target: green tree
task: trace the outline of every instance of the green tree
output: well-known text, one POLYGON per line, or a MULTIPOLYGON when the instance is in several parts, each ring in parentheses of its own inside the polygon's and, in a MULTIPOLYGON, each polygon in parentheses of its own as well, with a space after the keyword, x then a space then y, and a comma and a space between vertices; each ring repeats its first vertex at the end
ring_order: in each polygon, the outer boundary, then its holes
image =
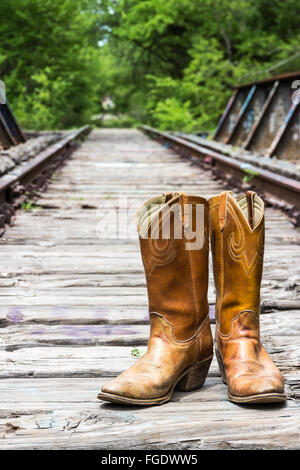
POLYGON ((196 1, 190 0, 121 0, 110 2, 110 12, 106 20, 112 30, 108 40, 108 47, 116 58, 120 66, 119 83, 126 83, 125 89, 128 89, 127 109, 144 120, 165 129, 187 129, 214 128, 223 110, 235 84, 262 78, 271 74, 294 70, 299 67, 300 51, 299 41, 300 5, 298 0, 208 0, 196 1), (132 108, 133 102, 131 98, 133 90, 139 107, 132 108), (123 66, 126 73, 122 74, 123 66))
POLYGON ((37 129, 50 128, 66 128, 86 123, 94 109, 99 109, 99 90, 102 84, 99 78, 101 67, 98 42, 101 38, 101 30, 98 25, 99 19, 98 13, 94 8, 97 2, 86 0, 2 0, 0 4, 0 76, 6 82, 8 99, 21 123, 24 127, 37 129))
POLYGON ((86 123, 92 115, 101 112, 101 98, 105 95, 111 96, 115 103, 115 113, 123 118, 123 122, 143 122, 166 129, 191 131, 214 128, 236 83, 244 83, 271 75, 300 69, 300 0, 54 0, 2 0, 0 4, 0 78, 6 81, 8 97, 22 125, 28 128, 65 128, 86 123))

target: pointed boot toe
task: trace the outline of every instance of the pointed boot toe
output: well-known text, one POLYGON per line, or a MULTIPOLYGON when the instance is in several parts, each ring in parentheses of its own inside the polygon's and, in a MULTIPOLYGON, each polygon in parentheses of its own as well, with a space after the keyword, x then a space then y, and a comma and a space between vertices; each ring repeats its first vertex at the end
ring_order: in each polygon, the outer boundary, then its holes
POLYGON ((239 403, 259 403, 282 402, 286 400, 283 383, 278 377, 267 376, 265 377, 250 377, 244 378, 240 376, 236 379, 228 383, 228 396, 231 401, 239 403))
POLYGON ((115 379, 111 380, 103 385, 99 394, 98 393, 98 398, 104 401, 114 402, 121 403, 126 403, 136 399, 139 397, 138 389, 136 381, 131 381, 133 380, 118 377, 115 379))
POLYGON ((102 400, 123 403, 142 399, 148 397, 151 389, 152 384, 150 380, 146 378, 142 378, 140 374, 137 375, 137 371, 140 366, 140 361, 136 361, 138 362, 132 366, 126 371, 121 374, 117 377, 103 384, 101 391, 98 395, 98 398, 102 400))
POLYGON ((124 384, 120 383, 120 381, 115 379, 113 379, 103 385, 101 389, 101 393, 121 396, 124 394, 128 393, 128 385, 124 387, 124 384))

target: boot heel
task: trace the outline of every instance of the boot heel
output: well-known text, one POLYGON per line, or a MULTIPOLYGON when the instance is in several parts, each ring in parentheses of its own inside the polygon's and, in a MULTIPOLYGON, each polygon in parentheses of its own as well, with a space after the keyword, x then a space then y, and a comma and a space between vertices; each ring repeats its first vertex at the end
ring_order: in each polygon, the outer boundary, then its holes
POLYGON ((225 369, 224 367, 222 358, 220 354, 216 348, 215 351, 215 352, 219 368, 221 375, 222 381, 223 379, 224 384, 227 384, 226 374, 225 373, 225 369))
POLYGON ((186 392, 195 390, 201 387, 204 383, 206 379, 211 362, 213 358, 210 358, 204 362, 198 363, 191 367, 187 373, 183 376, 175 386, 175 390, 186 392))

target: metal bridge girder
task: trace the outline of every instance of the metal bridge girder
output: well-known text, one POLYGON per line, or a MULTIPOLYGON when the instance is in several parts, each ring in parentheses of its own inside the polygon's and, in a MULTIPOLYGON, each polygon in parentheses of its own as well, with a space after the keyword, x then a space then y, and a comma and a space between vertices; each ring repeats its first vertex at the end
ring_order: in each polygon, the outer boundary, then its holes
POLYGON ((292 86, 296 79, 300 79, 300 72, 295 72, 237 87, 226 108, 217 127, 214 137, 215 140, 236 145, 259 154, 270 157, 274 156, 277 150, 280 149, 280 157, 284 159, 297 160, 300 156, 300 128, 299 105, 292 103, 292 86), (254 117, 252 108, 254 104, 260 108, 254 117), (262 89, 265 97, 259 101, 258 94, 262 89), (299 128, 297 132, 297 118, 299 122, 299 128), (250 112, 252 121, 248 119, 250 112), (294 127, 291 133, 291 126, 294 127))

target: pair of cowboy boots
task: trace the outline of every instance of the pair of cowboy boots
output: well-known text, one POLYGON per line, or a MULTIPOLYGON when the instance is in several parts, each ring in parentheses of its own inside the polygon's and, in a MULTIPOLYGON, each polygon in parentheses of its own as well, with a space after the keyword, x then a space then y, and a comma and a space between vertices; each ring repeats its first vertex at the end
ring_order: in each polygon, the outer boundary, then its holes
POLYGON ((215 351, 223 381, 228 385, 228 400, 240 403, 256 403, 281 402, 285 400, 283 380, 282 376, 260 342, 259 322, 260 290, 263 264, 264 242, 264 203, 256 193, 249 191, 238 199, 234 198, 230 190, 208 200, 182 193, 169 193, 153 198, 145 203, 136 216, 142 257, 146 275, 151 331, 147 351, 137 362, 116 378, 104 384, 98 398, 105 401, 134 405, 146 405, 161 404, 170 400, 174 390, 191 391, 201 387, 206 379, 213 355, 213 340, 211 331, 207 296, 209 239, 210 233, 216 296, 216 318, 215 351))

